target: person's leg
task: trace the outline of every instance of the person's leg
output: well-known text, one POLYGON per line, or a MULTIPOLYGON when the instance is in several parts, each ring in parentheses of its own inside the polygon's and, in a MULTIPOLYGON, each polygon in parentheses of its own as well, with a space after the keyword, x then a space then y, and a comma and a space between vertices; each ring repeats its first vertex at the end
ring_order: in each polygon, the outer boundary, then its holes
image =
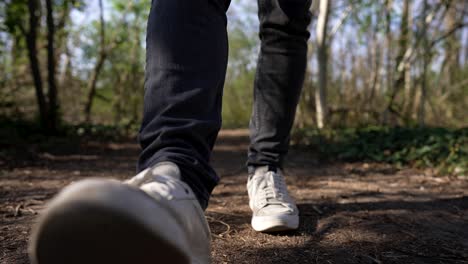
POLYGON ((138 170, 141 171, 163 161, 172 161, 180 167, 183 179, 194 191, 203 208, 207 207, 209 196, 218 181, 217 175, 209 164, 210 156, 217 134, 221 126, 221 110, 222 94, 226 70, 228 49, 226 27, 226 13, 230 0, 154 0, 149 20, 147 36, 147 61, 144 106, 144 115, 139 138, 143 150, 138 163, 138 170))
POLYGON ((291 127, 294 121, 296 108, 303 84, 307 60, 307 43, 309 36, 308 27, 311 18, 310 9, 311 0, 258 0, 259 10, 261 47, 254 86, 254 107, 250 124, 251 144, 249 149, 248 166, 256 166, 268 165, 281 168, 283 159, 288 150, 291 127))
POLYGON ((253 112, 250 124, 251 142, 248 156, 249 178, 247 186, 250 200, 249 204, 253 212, 252 227, 258 231, 280 231, 297 229, 299 225, 299 213, 294 201, 289 195, 281 170, 283 159, 287 152, 289 144, 290 132, 294 119, 296 108, 303 83, 307 60, 307 43, 309 36, 308 27, 311 16, 309 11, 311 0, 258 0, 259 10, 261 47, 254 86, 254 103, 253 112))
POLYGON ((221 99, 227 60, 226 11, 229 0, 153 0, 148 26, 144 118, 139 139, 143 148, 139 163, 140 173, 125 183, 106 179, 81 181, 66 188, 50 202, 35 226, 30 241, 30 256, 32 264, 87 263, 91 264, 112 263, 118 264, 145 263, 209 263, 211 254, 210 247, 211 236, 202 208, 206 206, 211 191, 218 179, 209 164, 210 153, 221 124, 221 99))

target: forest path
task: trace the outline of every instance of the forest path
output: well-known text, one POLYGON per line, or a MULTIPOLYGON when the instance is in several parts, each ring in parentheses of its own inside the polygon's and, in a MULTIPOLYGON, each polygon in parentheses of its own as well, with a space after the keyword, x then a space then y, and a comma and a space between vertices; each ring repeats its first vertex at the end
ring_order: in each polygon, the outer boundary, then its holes
MULTIPOLYGON (((222 179, 211 199, 207 214, 213 234, 213 263, 427 263, 468 263, 468 181, 454 178, 433 176, 431 172, 408 168, 400 169, 385 164, 353 163, 336 163, 318 164, 311 153, 292 149, 286 163, 286 174, 291 194, 295 197, 301 212, 301 224, 298 231, 284 234, 263 234, 254 232, 250 227, 250 211, 245 187, 247 176, 244 166, 248 138, 246 130, 226 130, 221 133, 213 155, 213 164, 222 179)), ((31 226, 45 202, 64 186, 74 181, 89 177, 106 177, 125 179, 134 174, 135 164, 139 150, 138 145, 132 142, 109 143, 103 142, 87 142, 73 147, 65 146, 54 146, 54 151, 45 152, 33 146, 18 151, 18 156, 5 157, 0 155, 0 264, 27 263, 27 239, 31 226)))

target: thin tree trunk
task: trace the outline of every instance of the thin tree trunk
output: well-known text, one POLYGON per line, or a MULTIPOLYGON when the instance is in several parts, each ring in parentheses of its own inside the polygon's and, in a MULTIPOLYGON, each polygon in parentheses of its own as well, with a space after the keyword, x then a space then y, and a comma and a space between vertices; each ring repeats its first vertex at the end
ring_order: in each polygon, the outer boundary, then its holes
POLYGON ((380 60, 381 56, 380 51, 381 48, 377 41, 376 36, 376 34, 374 34, 374 38, 372 44, 371 51, 372 63, 374 66, 371 73, 370 80, 370 90, 367 95, 363 97, 367 99, 366 100, 363 104, 363 105, 367 105, 370 109, 371 108, 373 107, 375 98, 376 90, 378 90, 378 86, 380 81, 379 77, 380 73, 380 64, 381 64, 380 60))
POLYGON ((317 125, 319 129, 325 128, 328 112, 326 100, 327 80, 327 65, 328 61, 327 46, 327 26, 328 22, 330 1, 328 0, 320 0, 320 9, 318 21, 317 26, 317 45, 318 55, 317 53, 318 61, 319 72, 318 81, 318 87, 315 95, 317 118, 317 125))
MULTIPOLYGON (((138 90, 138 88, 144 85, 138 82, 139 57, 140 59, 140 43, 141 43, 140 39, 141 33, 139 29, 138 23, 139 21, 135 18, 132 29, 134 35, 133 37, 135 41, 131 51, 132 57, 132 74, 131 78, 134 89, 132 90, 138 90)), ((128 128, 134 123, 139 121, 136 120, 139 120, 138 115, 140 113, 138 100, 140 97, 133 94, 131 102, 132 106, 132 117, 130 121, 127 125, 128 128)), ((243 109, 243 111, 247 111, 247 109, 243 109)), ((247 69, 247 65, 246 67, 242 69, 247 69)), ((244 104, 241 108, 246 106, 244 104)), ((248 74, 245 71, 244 74, 248 74)))
MULTIPOLYGON (((450 86, 454 84, 457 76, 457 72, 460 68, 460 64, 459 60, 461 51, 461 44, 457 32, 453 32, 450 36, 447 37, 446 43, 445 56, 445 60, 447 63, 447 71, 446 75, 448 79, 447 81, 447 85, 450 86)), ((447 31, 451 31, 458 26, 457 7, 458 7, 457 3, 453 3, 449 8, 447 14, 444 19, 445 27, 447 31)))
POLYGON ((370 90, 368 94, 364 97, 365 101, 362 104, 364 108, 372 109, 375 104, 375 94, 379 91, 381 68, 381 60, 382 56, 381 51, 381 46, 378 39, 378 30, 377 25, 379 25, 379 21, 380 19, 378 13, 376 16, 376 25, 372 33, 370 53, 370 57, 371 59, 369 63, 373 66, 370 79, 370 90))
MULTIPOLYGON (((402 59, 395 68, 396 70, 396 75, 394 79, 395 87, 400 87, 398 84, 404 82, 404 77, 403 73, 405 69, 405 65, 413 63, 421 47, 421 43, 424 38, 422 35, 423 30, 419 30, 417 34, 414 37, 414 43, 406 50, 404 55, 402 59)), ((429 12, 428 6, 426 11, 423 12, 423 17, 420 18, 420 29, 427 28, 436 16, 437 10, 441 9, 444 2, 440 2, 429 12)), ((389 93, 387 94, 387 98, 386 109, 384 115, 391 112, 399 117, 403 117, 400 113, 395 110, 394 105, 399 89, 394 89, 389 93)), ((417 106, 418 102, 414 102, 413 105, 417 106)), ((428 44, 428 49, 432 46, 428 44)), ((416 96, 411 96, 411 98, 416 98, 416 96)), ((417 94, 413 91, 412 93, 417 94)))
MULTIPOLYGON (((430 49, 429 45, 427 27, 428 29, 428 23, 422 23, 423 25, 422 31, 423 45, 423 51, 421 52, 423 57, 423 65, 421 85, 421 90, 419 102, 418 113, 418 122, 419 126, 424 126, 425 124, 426 113, 425 112, 427 96, 427 73, 428 65, 430 61, 430 49)), ((425 18, 428 10, 428 0, 424 0, 423 5, 423 18, 425 18)))
POLYGON ((62 11, 58 17, 56 17, 55 29, 56 33, 55 44, 56 69, 64 69, 57 76, 57 84, 60 89, 66 81, 66 78, 69 77, 70 70, 71 66, 71 58, 70 51, 68 46, 68 42, 70 33, 71 32, 64 27, 70 22, 70 17, 72 2, 70 1, 63 1, 62 8, 61 6, 62 11), (63 55, 64 60, 61 59, 63 55), (60 62, 62 64, 59 66, 60 62))
POLYGON ((49 131, 53 133, 57 130, 58 114, 57 86, 56 77, 56 61, 54 45, 55 35, 55 27, 53 15, 53 5, 52 0, 46 0, 47 19, 47 38, 48 42, 47 47, 48 71, 48 90, 49 108, 48 127, 49 131))
MULTIPOLYGON (((339 93, 338 104, 339 106, 343 106, 344 104, 344 97, 346 85, 345 86, 346 72, 346 64, 344 59, 340 62, 339 67, 340 72, 339 77, 339 93)), ((346 53, 348 52, 342 48, 341 50, 340 48, 340 52, 339 56, 342 58, 346 58, 346 53)))
POLYGON ((39 17, 39 13, 40 9, 38 0, 28 0, 29 22, 29 30, 26 34, 26 39, 31 71, 33 78, 38 106, 39 110, 39 116, 42 129, 46 129, 47 125, 47 120, 48 112, 47 105, 43 89, 42 76, 41 77, 40 64, 38 59, 37 42, 37 32, 39 17))
POLYGON ((87 87, 88 92, 87 99, 85 105, 84 112, 85 120, 88 124, 91 120, 91 111, 93 103, 94 98, 96 93, 96 87, 98 78, 107 57, 107 51, 105 45, 105 24, 103 10, 103 4, 102 0, 99 0, 100 18, 100 50, 98 58, 94 69, 90 77, 87 87))
MULTIPOLYGON (((393 0, 385 0, 384 4, 385 6, 385 40, 386 52, 387 52, 386 56, 386 60, 384 63, 385 67, 386 79, 386 86, 385 84, 386 89, 385 93, 389 94, 393 94, 397 89, 398 86, 394 85, 392 61, 393 60, 392 37, 391 27, 392 17, 392 13, 391 15, 392 10, 393 0)), ((383 124, 389 124, 390 113, 392 109, 391 106, 383 112, 383 116, 381 117, 383 124)))
POLYGON ((59 86, 62 87, 64 86, 66 82, 68 77, 70 77, 71 59, 71 57, 69 49, 66 46, 65 48, 63 66, 63 68, 61 72, 60 73, 58 80, 59 86))
MULTIPOLYGON (((399 42, 398 55, 396 59, 396 65, 400 65, 404 61, 404 57, 406 52, 411 45, 410 32, 411 14, 410 16, 411 8, 411 0, 404 0, 403 8, 403 12, 400 27, 400 32, 399 42)), ((400 79, 395 82, 395 85, 399 85, 394 89, 403 90, 405 95, 402 103, 403 106, 407 106, 412 99, 409 97, 410 93, 411 77, 410 70, 411 72, 411 63, 405 62, 402 71, 398 76, 400 79)), ((407 123, 409 119, 404 113, 404 115, 407 123)), ((397 74, 399 69, 396 69, 397 74)))

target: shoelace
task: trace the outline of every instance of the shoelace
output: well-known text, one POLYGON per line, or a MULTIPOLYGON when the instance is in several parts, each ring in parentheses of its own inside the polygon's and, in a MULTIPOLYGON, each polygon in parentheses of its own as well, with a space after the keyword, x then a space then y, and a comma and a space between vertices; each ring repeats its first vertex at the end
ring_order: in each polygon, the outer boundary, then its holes
MULTIPOLYGON (((148 183, 158 183, 158 185, 159 193, 163 193, 167 195, 169 195, 172 189, 176 188, 173 186, 176 184, 173 179, 163 176, 156 176, 151 173, 151 171, 148 171, 142 175, 138 177, 135 177, 125 182, 128 184, 132 185, 136 187, 140 187, 148 183), (165 177, 164 179, 161 177, 165 177)), ((185 192, 188 193, 188 191, 184 188, 185 192)))
POLYGON ((263 200, 268 204, 282 204, 284 201, 284 197, 287 196, 287 189, 286 184, 283 177, 278 173, 270 171, 265 174, 265 184, 261 191, 259 198, 263 200), (270 181, 271 177, 273 180, 273 182, 270 181))

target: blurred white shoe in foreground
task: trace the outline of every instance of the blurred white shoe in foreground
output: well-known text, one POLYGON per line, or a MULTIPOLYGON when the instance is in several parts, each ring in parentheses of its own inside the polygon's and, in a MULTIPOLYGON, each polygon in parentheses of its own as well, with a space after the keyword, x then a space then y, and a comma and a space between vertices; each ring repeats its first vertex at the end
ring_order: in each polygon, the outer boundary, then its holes
POLYGON ((299 224, 299 212, 293 200, 288 193, 286 184, 283 176, 280 170, 270 170, 268 166, 256 168, 254 174, 250 175, 248 180, 247 187, 250 200, 249 205, 253 212, 252 222, 251 223, 254 230, 261 232, 272 232, 294 230, 298 228, 299 224))
POLYGON ((29 251, 32 264, 84 264, 102 264, 106 263, 119 264, 149 264, 164 263, 187 264, 201 264, 210 263, 210 232, 202 210, 193 192, 180 178, 180 171, 174 163, 164 162, 142 172, 126 183, 110 180, 85 180, 66 187, 57 197, 52 200, 41 216, 31 238, 29 251))

